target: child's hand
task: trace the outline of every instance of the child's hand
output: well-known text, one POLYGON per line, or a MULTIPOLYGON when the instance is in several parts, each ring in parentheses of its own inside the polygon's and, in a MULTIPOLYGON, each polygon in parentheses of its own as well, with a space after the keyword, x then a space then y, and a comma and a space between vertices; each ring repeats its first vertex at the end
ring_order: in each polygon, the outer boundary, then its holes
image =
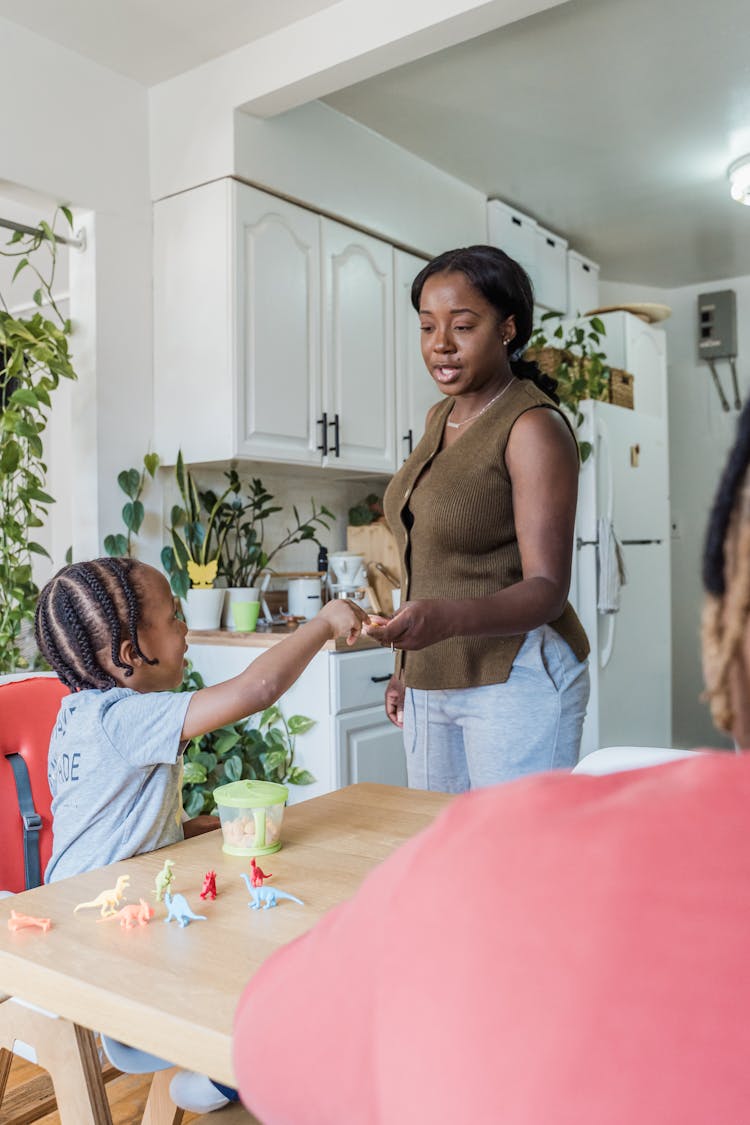
POLYGON ((324 619, 331 629, 331 637, 346 637, 349 645, 353 644, 361 634, 363 625, 369 622, 369 616, 359 606, 347 599, 333 599, 324 606, 317 616, 324 619))

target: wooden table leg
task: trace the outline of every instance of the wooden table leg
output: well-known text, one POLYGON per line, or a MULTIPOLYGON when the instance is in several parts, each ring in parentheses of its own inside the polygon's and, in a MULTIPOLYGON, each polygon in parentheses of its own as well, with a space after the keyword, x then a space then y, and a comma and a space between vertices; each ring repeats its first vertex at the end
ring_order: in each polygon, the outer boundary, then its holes
POLYGON ((104 1085, 98 1053, 93 1032, 60 1018, 53 1018, 9 1000, 0 1004, 0 1049, 11 1052, 16 1038, 34 1047, 39 1065, 49 1073, 54 1088, 61 1125, 113 1125, 104 1085))
POLYGON ((12 1053, 3 1048, 0 1048, 0 1107, 2 1104, 6 1086, 12 1063, 13 1057, 12 1053))
POLYGON ((172 1078, 177 1072, 179 1068, 173 1067, 162 1071, 154 1072, 147 1102, 142 1120, 142 1125, 181 1125, 184 1115, 184 1111, 175 1105, 169 1095, 169 1085, 172 1078))

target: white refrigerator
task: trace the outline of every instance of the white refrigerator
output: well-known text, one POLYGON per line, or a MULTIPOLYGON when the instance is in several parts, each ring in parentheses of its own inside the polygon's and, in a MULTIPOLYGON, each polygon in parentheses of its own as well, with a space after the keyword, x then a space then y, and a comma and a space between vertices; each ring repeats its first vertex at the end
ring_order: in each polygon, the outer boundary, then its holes
POLYGON ((579 431, 579 440, 591 442, 593 453, 581 467, 572 580, 570 598, 590 639, 591 695, 582 738, 581 757, 602 746, 671 746, 671 637, 669 476, 666 419, 603 403, 583 402, 584 421, 579 431), (619 613, 598 613, 599 516, 611 520, 623 552, 628 581, 622 588, 619 613))

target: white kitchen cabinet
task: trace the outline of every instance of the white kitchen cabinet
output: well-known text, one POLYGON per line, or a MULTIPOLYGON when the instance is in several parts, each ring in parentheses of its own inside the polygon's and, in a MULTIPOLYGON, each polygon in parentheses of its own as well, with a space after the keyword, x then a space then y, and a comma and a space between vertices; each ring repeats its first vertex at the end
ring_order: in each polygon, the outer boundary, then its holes
POLYGON ((538 225, 535 231, 536 250, 534 272, 532 276, 536 304, 547 309, 564 313, 568 307, 567 272, 567 241, 538 225))
POLYGON ((359 710, 336 718, 337 763, 339 770, 337 781, 338 787, 364 782, 406 786, 407 782, 406 766, 402 731, 396 727, 386 718, 383 705, 359 710))
POLYGON ((599 268, 598 264, 578 253, 569 249, 567 253, 568 303, 568 314, 574 317, 582 315, 597 307, 599 303, 599 268))
POLYGON ((342 468, 391 473, 395 470, 395 408, 392 249, 390 245, 331 220, 321 219, 321 250, 324 314, 322 361, 324 376, 323 402, 328 432, 328 463, 342 468))
POLYGON ((488 228, 488 241, 490 245, 501 249, 523 267, 534 283, 536 276, 537 247, 536 238, 537 223, 534 219, 517 211, 501 200, 490 200, 487 206, 488 228))
POLYGON ((236 290, 235 301, 237 356, 238 453, 245 457, 320 464, 320 428, 316 421, 321 413, 320 300, 319 220, 315 214, 236 182, 233 186, 236 290))
MULTIPOLYGON (((313 659, 299 678, 279 702, 284 715, 302 714, 314 720, 316 725, 296 740, 295 764, 310 771, 316 779, 312 786, 290 786, 290 803, 316 796, 355 781, 377 781, 385 784, 406 785, 406 774, 402 732, 386 719, 384 707, 384 691, 394 667, 393 652, 378 647, 351 652, 320 651, 313 659)), ((235 676, 264 652, 264 648, 232 644, 200 643, 190 635, 189 658, 208 686, 235 676)))
POLYGON ((667 383, 666 340, 664 330, 642 320, 629 312, 620 311, 600 315, 607 331, 601 345, 611 366, 623 369, 634 375, 634 409, 641 414, 667 419, 667 383))
POLYGON ((320 465, 317 419, 320 409, 320 270, 318 216, 231 180, 220 180, 159 202, 155 207, 155 445, 165 463, 173 463, 180 447, 187 462, 227 460, 237 456, 320 465))
POLYGON ((421 352, 419 319, 411 303, 411 288, 413 280, 426 263, 424 259, 400 250, 394 250, 395 353, 397 402, 397 458, 399 463, 406 459, 422 436, 427 412, 431 405, 441 397, 426 367, 421 352))
POLYGON ((155 206, 155 444, 164 463, 173 463, 180 447, 187 462, 225 461, 236 457, 296 464, 327 465, 367 472, 392 473, 396 465, 392 246, 231 179, 223 179, 158 202, 155 206))

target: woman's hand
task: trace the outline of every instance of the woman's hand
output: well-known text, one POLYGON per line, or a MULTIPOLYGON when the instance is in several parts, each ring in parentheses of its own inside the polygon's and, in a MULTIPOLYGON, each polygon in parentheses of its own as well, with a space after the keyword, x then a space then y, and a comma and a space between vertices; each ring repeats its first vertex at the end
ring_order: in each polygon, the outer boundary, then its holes
POLYGON ((378 617, 376 624, 366 625, 363 631, 381 644, 404 650, 420 650, 455 634, 449 618, 451 603, 440 599, 423 599, 405 603, 389 621, 378 617))
POLYGON ((395 725, 400 728, 403 728, 404 709, 405 687, 403 682, 398 676, 393 675, 390 680, 386 689, 385 696, 385 707, 387 718, 395 725))

